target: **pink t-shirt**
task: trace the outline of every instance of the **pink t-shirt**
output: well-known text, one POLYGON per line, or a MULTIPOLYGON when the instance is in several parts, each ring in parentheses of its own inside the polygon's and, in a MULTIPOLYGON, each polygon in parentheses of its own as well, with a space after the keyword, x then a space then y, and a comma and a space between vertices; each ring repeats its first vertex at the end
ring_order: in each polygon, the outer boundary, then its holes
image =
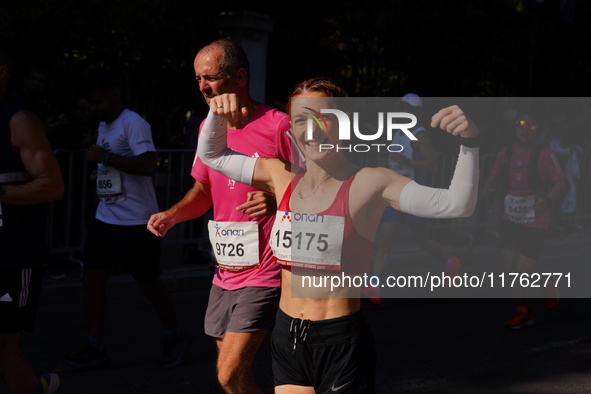
MULTIPOLYGON (((216 268, 212 284, 227 290, 234 290, 248 286, 280 287, 280 266, 273 261, 272 252, 268 242, 274 221, 274 216, 269 216, 253 219, 239 211, 236 211, 236 207, 246 202, 247 192, 259 190, 237 182, 209 168, 198 158, 195 162, 191 174, 196 180, 204 184, 209 184, 211 188, 215 221, 243 222, 248 221, 257 221, 259 225, 259 253, 260 265, 255 268, 233 271, 216 268)), ((288 116, 284 113, 263 104, 259 104, 254 114, 241 129, 228 129, 227 143, 229 148, 253 157, 274 158, 279 158, 290 161, 292 156, 290 134, 290 124, 288 116)))
MULTIPOLYGON (((509 163, 508 178, 509 183, 507 193, 510 196, 522 197, 531 195, 536 199, 545 197, 547 193, 546 188, 552 183, 558 180, 564 176, 557 159, 551 149, 543 147, 540 151, 538 163, 538 173, 540 181, 544 188, 543 190, 534 190, 529 187, 528 178, 528 166, 532 150, 521 152, 517 151, 516 145, 514 145, 509 163)), ((550 220, 550 211, 544 212, 536 212, 532 223, 523 223, 523 226, 548 229, 550 220)), ((503 172, 503 168, 508 147, 505 147, 498 153, 492 172, 493 177, 508 177, 503 172)), ((502 219, 509 220, 508 215, 505 211, 502 219)))

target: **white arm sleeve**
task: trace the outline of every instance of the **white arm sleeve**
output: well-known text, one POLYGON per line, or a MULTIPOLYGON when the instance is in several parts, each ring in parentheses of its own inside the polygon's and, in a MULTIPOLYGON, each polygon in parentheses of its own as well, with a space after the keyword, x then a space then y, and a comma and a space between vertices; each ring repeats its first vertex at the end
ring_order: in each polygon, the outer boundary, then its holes
POLYGON ((401 211, 415 216, 435 218, 447 218, 464 217, 472 215, 477 202, 479 171, 478 148, 471 148, 461 145, 460 151, 454 174, 449 189, 438 189, 420 185, 412 181, 403 188, 400 195, 400 207, 401 211))
POLYGON ((216 115, 209 111, 198 140, 198 145, 197 154, 204 164, 230 178, 244 184, 251 185, 257 158, 247 156, 228 148, 226 140, 227 130, 227 119, 216 115))

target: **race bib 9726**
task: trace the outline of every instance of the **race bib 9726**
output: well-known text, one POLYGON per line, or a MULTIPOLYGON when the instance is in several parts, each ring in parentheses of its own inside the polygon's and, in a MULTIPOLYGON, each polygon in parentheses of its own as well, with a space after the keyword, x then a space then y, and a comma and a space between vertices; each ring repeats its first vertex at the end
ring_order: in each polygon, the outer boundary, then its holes
POLYGON ((209 221, 208 226, 209 237, 218 267, 223 269, 236 271, 251 268, 260 264, 259 257, 259 245, 258 222, 254 221, 244 222, 225 222, 209 221))

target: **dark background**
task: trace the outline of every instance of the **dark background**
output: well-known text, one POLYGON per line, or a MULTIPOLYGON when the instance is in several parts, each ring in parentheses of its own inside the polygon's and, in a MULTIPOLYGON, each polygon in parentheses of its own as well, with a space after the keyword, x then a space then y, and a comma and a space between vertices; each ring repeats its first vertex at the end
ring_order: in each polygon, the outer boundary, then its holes
POLYGON ((59 116, 75 93, 83 77, 95 68, 116 68, 124 79, 127 106, 143 115, 152 125, 158 147, 165 147, 170 138, 183 126, 184 114, 191 108, 203 113, 206 109, 193 78, 192 62, 198 48, 219 37, 217 23, 220 13, 249 11, 267 14, 275 26, 269 37, 266 102, 278 105, 285 101, 296 82, 312 76, 327 75, 344 84, 350 96, 400 96, 410 91, 425 96, 587 96, 591 86, 591 23, 589 2, 580 0, 414 0, 321 2, 317 1, 257 1, 91 0, 1 0, 0 5, 0 39, 16 50, 23 66, 42 65, 50 69, 51 116, 59 116))
MULTIPOLYGON (((118 68, 125 83, 127 106, 143 115, 152 125, 158 148, 164 148, 183 126, 186 111, 194 108, 203 115, 207 109, 194 81, 192 61, 199 48, 220 36, 216 24, 220 13, 247 11, 268 14, 275 28, 269 36, 266 101, 272 104, 284 102, 298 80, 325 74, 338 80, 352 96, 399 96, 412 91, 426 97, 517 96, 589 96, 591 81, 591 6, 588 0, 409 0, 376 1, 346 0, 338 2, 301 1, 47 0, 0 0, 0 43, 14 48, 24 69, 35 64, 50 68, 49 92, 50 116, 56 117, 67 108, 85 76, 98 68, 118 68)), ((591 386, 588 300, 561 300, 560 309, 549 314, 537 300, 532 300, 537 325, 517 332, 502 327, 515 308, 509 300, 386 300, 384 307, 370 306, 367 314, 378 345, 378 392, 460 392, 473 393, 588 392, 591 386)), ((77 350, 85 335, 79 278, 72 277, 46 288, 35 334, 24 335, 23 349, 37 369, 61 373, 63 393, 218 393, 214 370, 215 347, 201 331, 210 278, 203 279, 201 287, 178 274, 169 276, 165 284, 173 291, 183 326, 195 336, 186 365, 171 371, 155 368, 161 330, 149 305, 137 294, 128 294, 129 283, 111 285, 108 327, 113 370, 82 373, 60 369, 64 355, 77 350)), ((544 257, 552 262, 573 261, 582 264, 588 260, 588 236, 573 239, 581 250, 569 244, 557 246, 544 257)), ((266 341, 254 369, 265 390, 271 392, 269 345, 266 341)), ((497 264, 501 255, 486 248, 489 265, 497 264)))

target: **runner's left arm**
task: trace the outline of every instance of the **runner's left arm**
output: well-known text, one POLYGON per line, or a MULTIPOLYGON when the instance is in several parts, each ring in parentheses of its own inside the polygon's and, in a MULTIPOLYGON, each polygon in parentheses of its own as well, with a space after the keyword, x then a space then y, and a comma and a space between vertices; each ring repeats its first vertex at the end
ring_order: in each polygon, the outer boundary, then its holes
POLYGON ((33 178, 28 182, 16 185, 2 185, 0 196, 0 202, 17 205, 27 205, 56 200, 62 197, 64 190, 64 185, 58 162, 52 152, 41 121, 31 112, 21 111, 13 115, 10 120, 11 138, 11 143, 16 149, 25 167, 26 172, 33 178))
POLYGON ((462 139, 462 143, 452 181, 448 189, 440 189, 423 186, 406 178, 398 176, 391 184, 385 187, 382 197, 393 207, 416 216, 436 218, 450 218, 470 216, 473 212, 477 202, 479 169, 479 150, 475 139, 480 133, 476 126, 459 107, 453 106, 441 110, 434 115, 431 124, 432 128, 438 126, 449 133, 462 139))
POLYGON ((128 157, 112 153, 107 151, 103 148, 96 145, 91 145, 86 154, 86 160, 114 167, 123 172, 135 175, 150 176, 155 175, 157 168, 157 153, 154 151, 148 151, 135 156, 128 157))

